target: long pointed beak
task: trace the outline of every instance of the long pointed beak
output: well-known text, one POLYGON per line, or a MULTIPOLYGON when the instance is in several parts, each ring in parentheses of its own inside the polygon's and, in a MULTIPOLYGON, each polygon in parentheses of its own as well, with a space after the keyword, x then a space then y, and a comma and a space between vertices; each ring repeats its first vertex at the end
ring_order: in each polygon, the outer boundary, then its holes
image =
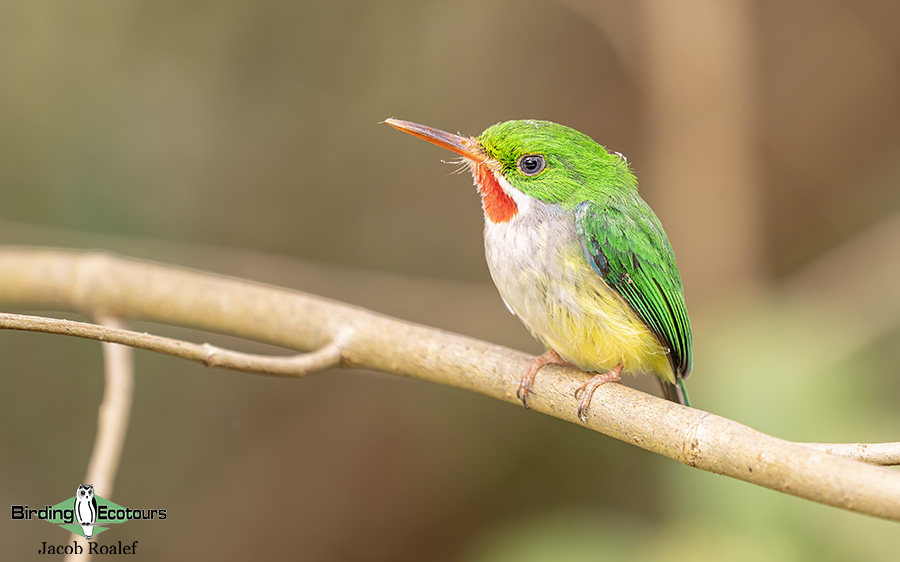
POLYGON ((388 118, 384 122, 397 129, 449 150, 470 160, 480 163, 485 162, 488 157, 483 151, 478 141, 472 138, 464 137, 423 125, 411 122, 388 118))

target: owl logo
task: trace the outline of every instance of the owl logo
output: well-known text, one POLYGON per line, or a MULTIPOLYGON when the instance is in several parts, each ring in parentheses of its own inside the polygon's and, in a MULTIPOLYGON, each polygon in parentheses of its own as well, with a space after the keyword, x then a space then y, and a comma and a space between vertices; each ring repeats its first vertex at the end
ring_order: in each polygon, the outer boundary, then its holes
POLYGON ((94 496, 94 492, 93 485, 79 485, 77 489, 74 504, 74 509, 77 521, 81 525, 84 535, 87 540, 91 540, 93 535, 93 526, 96 521, 97 513, 97 502, 94 496))

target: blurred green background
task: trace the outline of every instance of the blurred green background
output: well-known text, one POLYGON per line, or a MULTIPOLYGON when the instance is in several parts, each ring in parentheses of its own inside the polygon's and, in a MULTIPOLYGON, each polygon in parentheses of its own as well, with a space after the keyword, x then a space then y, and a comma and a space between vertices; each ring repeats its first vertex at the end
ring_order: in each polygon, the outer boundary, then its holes
MULTIPOLYGON (((900 3, 885 1, 482 1, 156 2, 2 2, 0 9, 0 238, 4 243, 100 249, 292 287, 532 352, 542 351, 496 296, 482 258, 480 204, 468 176, 453 176, 448 154, 377 123, 390 116, 474 135, 495 122, 515 118, 545 118, 575 127, 629 158, 678 255, 695 332, 695 371, 688 384, 695 405, 783 438, 802 441, 871 442, 900 440, 900 73, 900 3)), ((461 560, 465 561, 588 560, 880 560, 900 550, 900 527, 707 474, 568 424, 470 393, 368 372, 332 372, 300 381, 272 380, 138 352, 135 407, 113 500, 126 506, 167 508, 166 522, 131 522, 100 536, 101 543, 140 540, 137 559, 461 560)), ((3 333, 0 449, 1 503, 43 506, 73 495, 86 470, 102 388, 99 345, 37 334, 3 333)), ((46 523, 5 522, 0 547, 12 559, 32 558, 43 540, 63 542, 67 535, 46 523)), ((228 338, 137 323, 137 329, 252 349, 228 338)))

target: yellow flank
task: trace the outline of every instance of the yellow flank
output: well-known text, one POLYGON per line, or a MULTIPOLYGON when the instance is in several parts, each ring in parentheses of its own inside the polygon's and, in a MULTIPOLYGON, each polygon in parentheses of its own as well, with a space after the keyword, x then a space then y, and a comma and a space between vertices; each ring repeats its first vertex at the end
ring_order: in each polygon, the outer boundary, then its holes
POLYGON ((532 332, 549 348, 555 350, 565 359, 588 371, 607 372, 622 361, 625 373, 651 372, 666 382, 675 383, 675 376, 666 349, 618 293, 609 287, 579 253, 565 257, 565 274, 554 279, 546 279, 545 312, 532 319, 537 325, 531 324, 532 332))

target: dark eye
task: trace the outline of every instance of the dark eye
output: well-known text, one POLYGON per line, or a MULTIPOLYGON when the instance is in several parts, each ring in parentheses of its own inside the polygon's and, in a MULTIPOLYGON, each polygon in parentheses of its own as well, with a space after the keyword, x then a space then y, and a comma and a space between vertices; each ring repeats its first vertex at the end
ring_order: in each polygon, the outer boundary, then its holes
POLYGON ((536 175, 545 169, 546 165, 545 159, 542 155, 532 154, 527 154, 520 157, 517 163, 518 168, 525 176, 532 176, 536 175))

